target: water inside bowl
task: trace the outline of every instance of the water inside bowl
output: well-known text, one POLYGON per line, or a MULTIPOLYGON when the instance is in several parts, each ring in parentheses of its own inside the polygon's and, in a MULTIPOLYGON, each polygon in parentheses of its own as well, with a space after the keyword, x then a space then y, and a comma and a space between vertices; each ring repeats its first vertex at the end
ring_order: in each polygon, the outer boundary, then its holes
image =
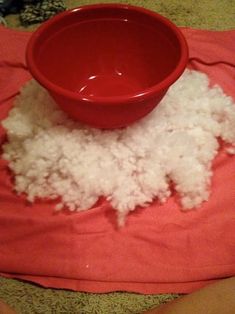
POLYGON ((166 34, 160 29, 125 19, 104 18, 85 21, 70 25, 62 29, 51 36, 41 45, 37 60, 42 73, 54 83, 64 88, 86 96, 115 96, 137 93, 156 84, 162 80, 174 69, 180 56, 180 50, 178 46, 166 36, 166 34))
POLYGON ((77 92, 85 96, 99 96, 101 97, 106 96, 110 96, 123 95, 135 93, 139 91, 142 87, 137 80, 135 80, 125 75, 124 76, 121 72, 117 72, 112 75, 100 75, 92 76, 82 83, 82 87, 79 86, 77 92))

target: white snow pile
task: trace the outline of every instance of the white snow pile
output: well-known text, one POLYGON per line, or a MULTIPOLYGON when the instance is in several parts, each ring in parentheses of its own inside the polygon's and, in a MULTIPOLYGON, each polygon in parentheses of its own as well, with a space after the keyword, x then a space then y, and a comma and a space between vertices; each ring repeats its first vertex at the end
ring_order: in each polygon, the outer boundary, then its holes
POLYGON ((67 208, 73 211, 90 209, 102 195, 106 197, 118 213, 119 223, 123 223, 125 217, 129 211, 133 211, 137 205, 146 206, 155 199, 164 202, 172 195, 172 185, 181 198, 182 209, 190 209, 199 206, 209 198, 212 173, 212 162, 219 149, 219 137, 225 142, 231 144, 228 153, 234 153, 235 135, 235 106, 230 97, 226 96, 219 87, 209 88, 209 81, 206 75, 195 71, 186 70, 179 80, 170 88, 166 96, 151 114, 127 128, 116 130, 100 130, 85 126, 71 120, 58 108, 45 89, 32 80, 23 87, 9 116, 2 122, 8 136, 8 142, 3 145, 3 158, 9 161, 9 166, 15 177, 15 184, 14 188, 17 193, 26 193, 28 200, 32 202, 37 198, 58 199, 57 210, 67 208))

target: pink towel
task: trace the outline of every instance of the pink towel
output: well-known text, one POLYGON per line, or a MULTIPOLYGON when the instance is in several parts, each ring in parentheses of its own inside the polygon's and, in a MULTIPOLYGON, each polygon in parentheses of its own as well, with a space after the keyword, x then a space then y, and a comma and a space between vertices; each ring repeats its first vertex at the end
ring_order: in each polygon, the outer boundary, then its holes
MULTIPOLYGON (((12 180, 5 161, 0 159, 0 275, 32 281, 47 287, 62 288, 92 292, 106 292, 118 290, 131 291, 142 293, 188 293, 214 280, 235 275, 235 157, 226 155, 222 150, 214 163, 214 175, 212 185, 212 194, 210 200, 197 210, 185 213, 181 212, 173 196, 164 206, 154 203, 146 209, 140 209, 129 215, 126 225, 123 229, 116 229, 116 218, 114 210, 106 203, 85 212, 69 214, 64 212, 55 214, 53 210, 53 202, 39 202, 30 206, 22 196, 17 196, 12 190, 12 180)), ((0 51, 0 120, 5 117, 19 88, 30 76, 26 70, 24 57, 26 44, 31 33, 18 32, 0 27, 1 46, 0 51)), ((215 32, 183 29, 190 47, 190 57, 199 58, 206 62, 215 62, 222 61, 235 64, 235 31, 215 32)), ((220 84, 226 92, 235 98, 235 69, 231 66, 220 63, 210 66, 202 65, 196 61, 192 61, 190 66, 205 72, 211 77, 211 82, 220 84)), ((4 129, 0 128, 0 142, 5 140, 4 129)))

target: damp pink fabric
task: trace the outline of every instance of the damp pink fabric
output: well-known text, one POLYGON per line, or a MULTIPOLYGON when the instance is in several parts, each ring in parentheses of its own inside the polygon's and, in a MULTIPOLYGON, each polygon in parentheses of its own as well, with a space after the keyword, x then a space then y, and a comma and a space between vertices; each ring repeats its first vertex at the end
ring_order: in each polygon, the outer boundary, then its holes
MULTIPOLYGON (((179 206, 173 196, 164 206, 154 203, 146 209, 139 209, 129 215, 125 227, 117 230, 115 211, 105 202, 86 212, 69 214, 64 212, 58 213, 53 212, 53 202, 38 202, 33 205, 28 204, 22 196, 17 196, 12 189, 12 178, 4 160, 0 160, 0 272, 2 276, 32 281, 46 287, 63 288, 91 292, 130 291, 142 293, 187 293, 199 288, 214 280, 235 275, 235 156, 227 156, 222 150, 213 165, 214 172, 211 199, 199 209, 185 213, 180 210, 179 206)), ((221 85, 225 92, 235 98, 235 68, 231 65, 235 64, 235 31, 217 32, 188 29, 183 30, 189 45, 191 58, 198 58, 202 61, 213 65, 203 65, 196 59, 191 60, 189 66, 207 73, 213 83, 221 85), (222 61, 230 64, 218 63, 222 61)), ((25 48, 31 33, 14 31, 0 26, 0 120, 6 116, 19 89, 30 77, 25 64, 25 48)), ((1 127, 0 132, 1 144, 6 138, 4 131, 1 127)))

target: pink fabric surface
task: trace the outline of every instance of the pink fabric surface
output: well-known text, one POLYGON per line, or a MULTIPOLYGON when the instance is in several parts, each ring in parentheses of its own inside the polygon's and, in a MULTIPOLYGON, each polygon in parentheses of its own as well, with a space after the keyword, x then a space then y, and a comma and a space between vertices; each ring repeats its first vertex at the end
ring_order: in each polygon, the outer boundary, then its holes
MULTIPOLYGON (((214 173, 211 198, 200 209, 183 213, 173 196, 164 206, 154 203, 146 209, 139 209, 128 216, 125 228, 117 229, 115 212, 106 202, 86 212, 69 214, 64 212, 58 213, 53 212, 53 202, 38 202, 33 205, 28 204, 23 196, 17 196, 12 190, 12 178, 7 168, 7 163, 0 159, 0 272, 2 276, 18 278, 38 283, 46 287, 63 288, 92 292, 106 292, 118 290, 131 291, 142 293, 188 293, 217 279, 235 275, 235 156, 227 156, 222 150, 213 165, 214 173)), ((31 77, 26 69, 24 57, 26 44, 31 33, 16 32, 0 26, 1 45, 0 50, 0 120, 5 117, 20 86, 31 77)), ((208 62, 226 61, 235 64, 235 31, 215 32, 183 29, 190 48, 190 57, 196 57, 208 62)), ((190 66, 208 73, 212 82, 221 85, 226 92, 235 98, 235 69, 228 65, 220 64, 209 67, 193 61, 190 66)), ((1 127, 0 132, 1 144, 5 139, 4 131, 1 127)))

